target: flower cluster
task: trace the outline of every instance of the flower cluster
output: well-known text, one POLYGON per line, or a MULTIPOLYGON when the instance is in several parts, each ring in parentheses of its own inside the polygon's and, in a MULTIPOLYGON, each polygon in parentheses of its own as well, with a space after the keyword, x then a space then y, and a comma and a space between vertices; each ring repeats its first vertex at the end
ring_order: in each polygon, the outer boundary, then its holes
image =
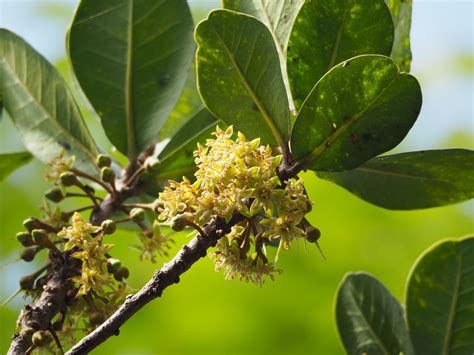
POLYGON ((106 273, 106 256, 112 247, 111 244, 102 243, 102 235, 93 236, 92 234, 98 232, 100 228, 87 223, 81 215, 76 212, 72 218, 72 224, 58 233, 58 236, 66 239, 67 241, 64 247, 65 251, 74 248, 77 250, 71 255, 75 258, 80 260, 82 264, 81 275, 73 278, 72 280, 79 289, 77 296, 81 296, 88 293, 91 290, 101 293, 104 286, 113 281, 110 274, 106 273))
POLYGON ((76 296, 76 302, 71 303, 68 320, 73 323, 83 315, 84 309, 88 309, 88 324, 85 328, 93 328, 102 322, 109 315, 113 313, 131 291, 124 281, 128 276, 128 269, 124 268, 119 260, 111 257, 109 253, 113 245, 103 242, 104 233, 101 227, 94 226, 84 220, 81 214, 75 212, 71 219, 71 225, 58 232, 58 237, 66 239, 64 250, 72 253, 72 257, 79 260, 81 264, 80 274, 71 278, 77 291, 76 296))
POLYGON ((234 141, 232 127, 222 130, 217 127, 214 139, 209 139, 204 146, 199 145, 194 154, 198 170, 195 174, 196 181, 192 182, 185 178, 180 182, 171 182, 158 197, 160 219, 172 225, 178 223, 190 226, 204 226, 212 217, 222 217, 228 222, 234 215, 239 214, 246 218, 233 228, 232 232, 218 242, 216 252, 212 254, 218 270, 224 270, 227 279, 236 277, 262 284, 262 275, 270 275, 278 270, 274 268, 274 263, 268 261, 264 245, 278 239, 280 248, 288 249, 293 239, 299 237, 306 237, 304 228, 301 224, 310 204, 305 192, 302 180, 297 179, 281 182, 275 170, 282 160, 280 155, 275 156, 269 146, 262 146, 259 139, 248 141, 240 131, 234 141), (250 246, 254 244, 255 252, 250 254, 250 246))

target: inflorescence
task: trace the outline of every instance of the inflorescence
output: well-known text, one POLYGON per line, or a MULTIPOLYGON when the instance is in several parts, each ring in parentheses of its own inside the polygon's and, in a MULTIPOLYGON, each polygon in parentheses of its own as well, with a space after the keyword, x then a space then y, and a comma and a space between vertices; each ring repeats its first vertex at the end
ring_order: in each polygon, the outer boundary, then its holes
POLYGON ((288 249, 293 240, 300 238, 315 242, 319 236, 319 230, 309 231, 310 224, 303 218, 311 208, 311 204, 306 195, 302 180, 298 178, 281 181, 276 172, 282 159, 282 155, 274 155, 271 148, 260 144, 260 138, 249 141, 240 131, 234 141, 232 127, 222 130, 217 127, 214 139, 208 139, 205 146, 198 145, 198 149, 194 152, 197 169, 194 183, 185 177, 181 182, 172 181, 159 196, 157 203, 160 219, 178 231, 188 227, 194 228, 202 234, 202 227, 214 217, 220 217, 229 222, 236 213, 245 216, 243 220, 233 227, 230 233, 218 241, 215 251, 211 255, 218 271, 223 270, 227 280, 236 278, 261 284, 265 275, 273 279, 273 274, 282 272, 274 266, 281 249, 288 249), (276 242, 278 246, 275 258, 269 261, 265 246, 276 242))

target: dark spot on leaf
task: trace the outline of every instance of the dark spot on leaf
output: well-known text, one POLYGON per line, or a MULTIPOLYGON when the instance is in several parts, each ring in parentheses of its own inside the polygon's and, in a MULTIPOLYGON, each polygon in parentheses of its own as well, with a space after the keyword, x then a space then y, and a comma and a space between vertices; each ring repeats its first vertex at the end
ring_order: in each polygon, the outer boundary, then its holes
POLYGON ((162 75, 157 78, 157 83, 161 88, 166 87, 169 83, 171 78, 169 74, 168 75, 167 73, 162 75))
POLYGON ((257 105, 253 102, 251 105, 251 109, 254 111, 258 112, 259 110, 257 105))
POLYGON ((71 150, 71 145, 67 142, 62 141, 58 141, 58 144, 63 148, 68 151, 71 150))
POLYGON ((358 140, 359 136, 355 133, 351 133, 350 136, 351 141, 353 145, 354 145, 357 150, 362 151, 363 148, 362 147, 358 140))
POLYGON ((350 136, 351 141, 353 145, 356 145, 357 144, 358 136, 356 133, 351 133, 350 136))

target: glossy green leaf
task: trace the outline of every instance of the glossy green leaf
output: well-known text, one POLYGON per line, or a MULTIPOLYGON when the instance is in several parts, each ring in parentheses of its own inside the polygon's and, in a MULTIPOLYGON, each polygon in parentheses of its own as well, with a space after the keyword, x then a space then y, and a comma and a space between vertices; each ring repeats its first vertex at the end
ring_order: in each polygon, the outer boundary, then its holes
POLYGON ((348 354, 384 354, 388 355, 399 354, 413 354, 412 348, 404 318, 402 306, 380 281, 366 273, 349 273, 344 278, 339 288, 336 300, 336 317, 338 330, 342 341, 348 354))
POLYGON ((365 54, 376 54, 389 55, 392 48, 394 32, 392 19, 389 11, 383 0, 314 0, 305 2, 295 22, 290 36, 287 62, 289 81, 295 103, 298 109, 318 80, 335 65, 354 56, 365 54))
POLYGON ((359 166, 371 158, 391 149, 402 141, 416 120, 421 108, 422 99, 420 86, 415 78, 408 74, 400 73, 398 68, 391 58, 378 55, 363 55, 348 60, 336 66, 320 80, 304 103, 295 123, 291 140, 292 153, 296 159, 312 170, 335 171, 349 170, 359 166))
POLYGON ((123 153, 133 158, 155 141, 160 130, 177 101, 184 85, 194 52, 193 23, 189 8, 185 0, 120 0, 114 1, 82 0, 79 5, 68 35, 68 50, 75 74, 85 94, 100 117, 106 133, 113 144, 123 153))
POLYGON ((75 166, 89 172, 96 172, 95 159, 98 153, 96 146, 82 118, 79 110, 66 84, 56 69, 41 55, 20 37, 6 30, 0 29, 0 92, 2 92, 5 108, 18 130, 27 149, 38 158, 44 162, 48 162, 59 155, 62 149, 66 156, 75 156, 75 166))
POLYGON ((354 194, 367 201, 381 207, 398 210, 408 210, 441 206, 461 202, 474 198, 474 152, 470 150, 458 149, 420 151, 384 156, 372 159, 356 169, 343 172, 321 172, 317 173, 319 177, 333 182, 343 187, 354 194))
POLYGON ((392 15, 395 31, 394 42, 391 54, 391 56, 397 63, 403 72, 409 72, 410 70, 412 55, 410 47, 410 35, 412 11, 412 0, 385 0, 389 8, 392 15))
POLYGON ((471 354, 474 350, 474 237, 470 236, 459 240, 445 240, 428 249, 418 260, 411 271, 408 282, 406 300, 406 308, 408 325, 414 349, 417 354, 444 355, 458 355, 471 354))
POLYGON ((282 77, 278 55, 272 35, 266 26, 254 17, 226 10, 217 10, 210 13, 208 18, 199 24, 196 30, 196 40, 198 44, 197 59, 198 89, 205 105, 215 116, 250 137, 260 137, 263 142, 274 145, 281 144, 288 139, 289 131, 289 113, 288 100, 282 77))
MULTIPOLYGON (((286 64, 287 50, 288 43, 292 27, 297 15, 305 0, 223 0, 222 3, 224 8, 231 10, 248 14, 255 17, 267 25, 274 38, 281 63, 283 76, 289 99, 291 96, 288 80, 286 64)), ((290 99, 290 107, 292 103, 290 99)))
POLYGON ((8 153, 0 154, 0 182, 2 181, 12 173, 24 165, 30 162, 33 156, 28 152, 19 152, 17 153, 8 153))

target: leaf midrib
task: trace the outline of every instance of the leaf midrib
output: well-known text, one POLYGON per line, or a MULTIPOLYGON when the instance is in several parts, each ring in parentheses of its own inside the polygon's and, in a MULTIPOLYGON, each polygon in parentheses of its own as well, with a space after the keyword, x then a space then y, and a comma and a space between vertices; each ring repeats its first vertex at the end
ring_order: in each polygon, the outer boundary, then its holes
POLYGON ((136 154, 135 147, 136 142, 133 112, 133 100, 132 95, 133 87, 132 89, 133 81, 132 73, 133 65, 133 12, 134 0, 129 0, 128 19, 128 25, 127 32, 128 30, 127 41, 127 63, 125 77, 126 84, 125 93, 125 106, 127 125, 127 133, 128 156, 130 161, 134 159, 136 154))
POLYGON ((366 328, 372 337, 376 342, 384 353, 385 354, 390 355, 390 353, 383 343, 382 341, 373 330, 365 315, 359 305, 356 301, 354 295, 352 291, 353 291, 351 286, 349 286, 351 292, 349 292, 350 298, 350 299, 357 309, 366 326, 366 328))
POLYGON ((230 50, 227 46, 224 40, 220 35, 216 29, 212 27, 216 35, 219 39, 238 75, 240 79, 247 91, 250 96, 257 106, 259 110, 265 121, 271 130, 278 143, 282 146, 284 146, 285 142, 279 131, 275 125, 272 119, 264 107, 260 100, 256 95, 236 62, 230 50))
POLYGON ((367 106, 358 113, 355 114, 352 118, 348 120, 337 129, 307 156, 307 158, 303 159, 303 163, 309 164, 322 154, 325 150, 329 149, 333 142, 338 138, 363 116, 363 115, 369 111, 372 107, 381 97, 386 91, 400 75, 398 72, 392 79, 377 95, 372 101, 367 104, 367 106))
POLYGON ((447 180, 445 180, 437 178, 427 177, 414 175, 410 175, 382 170, 381 170, 374 168, 362 167, 360 167, 355 170, 383 175, 399 177, 410 179, 423 180, 429 180, 443 182, 450 182, 447 180))
POLYGON ((73 141, 78 149, 79 149, 93 160, 95 160, 95 156, 90 152, 88 148, 84 146, 82 142, 81 142, 61 125, 51 114, 36 98, 30 91, 26 85, 21 79, 18 75, 16 75, 14 70, 9 64, 9 62, 5 59, 0 58, 1 62, 6 63, 5 67, 7 71, 9 71, 11 76, 17 78, 16 82, 21 86, 26 94, 31 97, 32 100, 37 106, 45 115, 54 126, 55 126, 73 141))
MULTIPOLYGON (((261 6, 261 10, 269 25, 267 26, 269 29, 274 39, 275 45, 278 53, 280 65, 281 68, 283 81, 287 95, 288 99, 289 110, 292 112, 296 112, 289 83, 289 80, 287 72, 286 55, 286 42, 284 45, 276 32, 276 28, 278 24, 273 24, 265 6, 262 0, 258 0, 261 6)), ((281 16, 281 12, 277 20, 279 21, 281 16)), ((284 8, 284 2, 281 8, 284 8)))
POLYGON ((342 19, 341 24, 339 30, 337 34, 336 41, 334 45, 330 60, 329 65, 326 71, 329 71, 335 64, 335 63, 339 49, 342 36, 342 33, 344 29, 349 5, 350 2, 351 4, 351 0, 348 0, 345 5, 342 19))
POLYGON ((448 320, 446 327, 446 336, 443 343, 443 350, 442 354, 449 355, 451 346, 454 323, 456 315, 456 311, 458 300, 459 291, 461 283, 462 260, 462 256, 460 256, 458 264, 455 282, 455 287, 450 309, 448 320))

